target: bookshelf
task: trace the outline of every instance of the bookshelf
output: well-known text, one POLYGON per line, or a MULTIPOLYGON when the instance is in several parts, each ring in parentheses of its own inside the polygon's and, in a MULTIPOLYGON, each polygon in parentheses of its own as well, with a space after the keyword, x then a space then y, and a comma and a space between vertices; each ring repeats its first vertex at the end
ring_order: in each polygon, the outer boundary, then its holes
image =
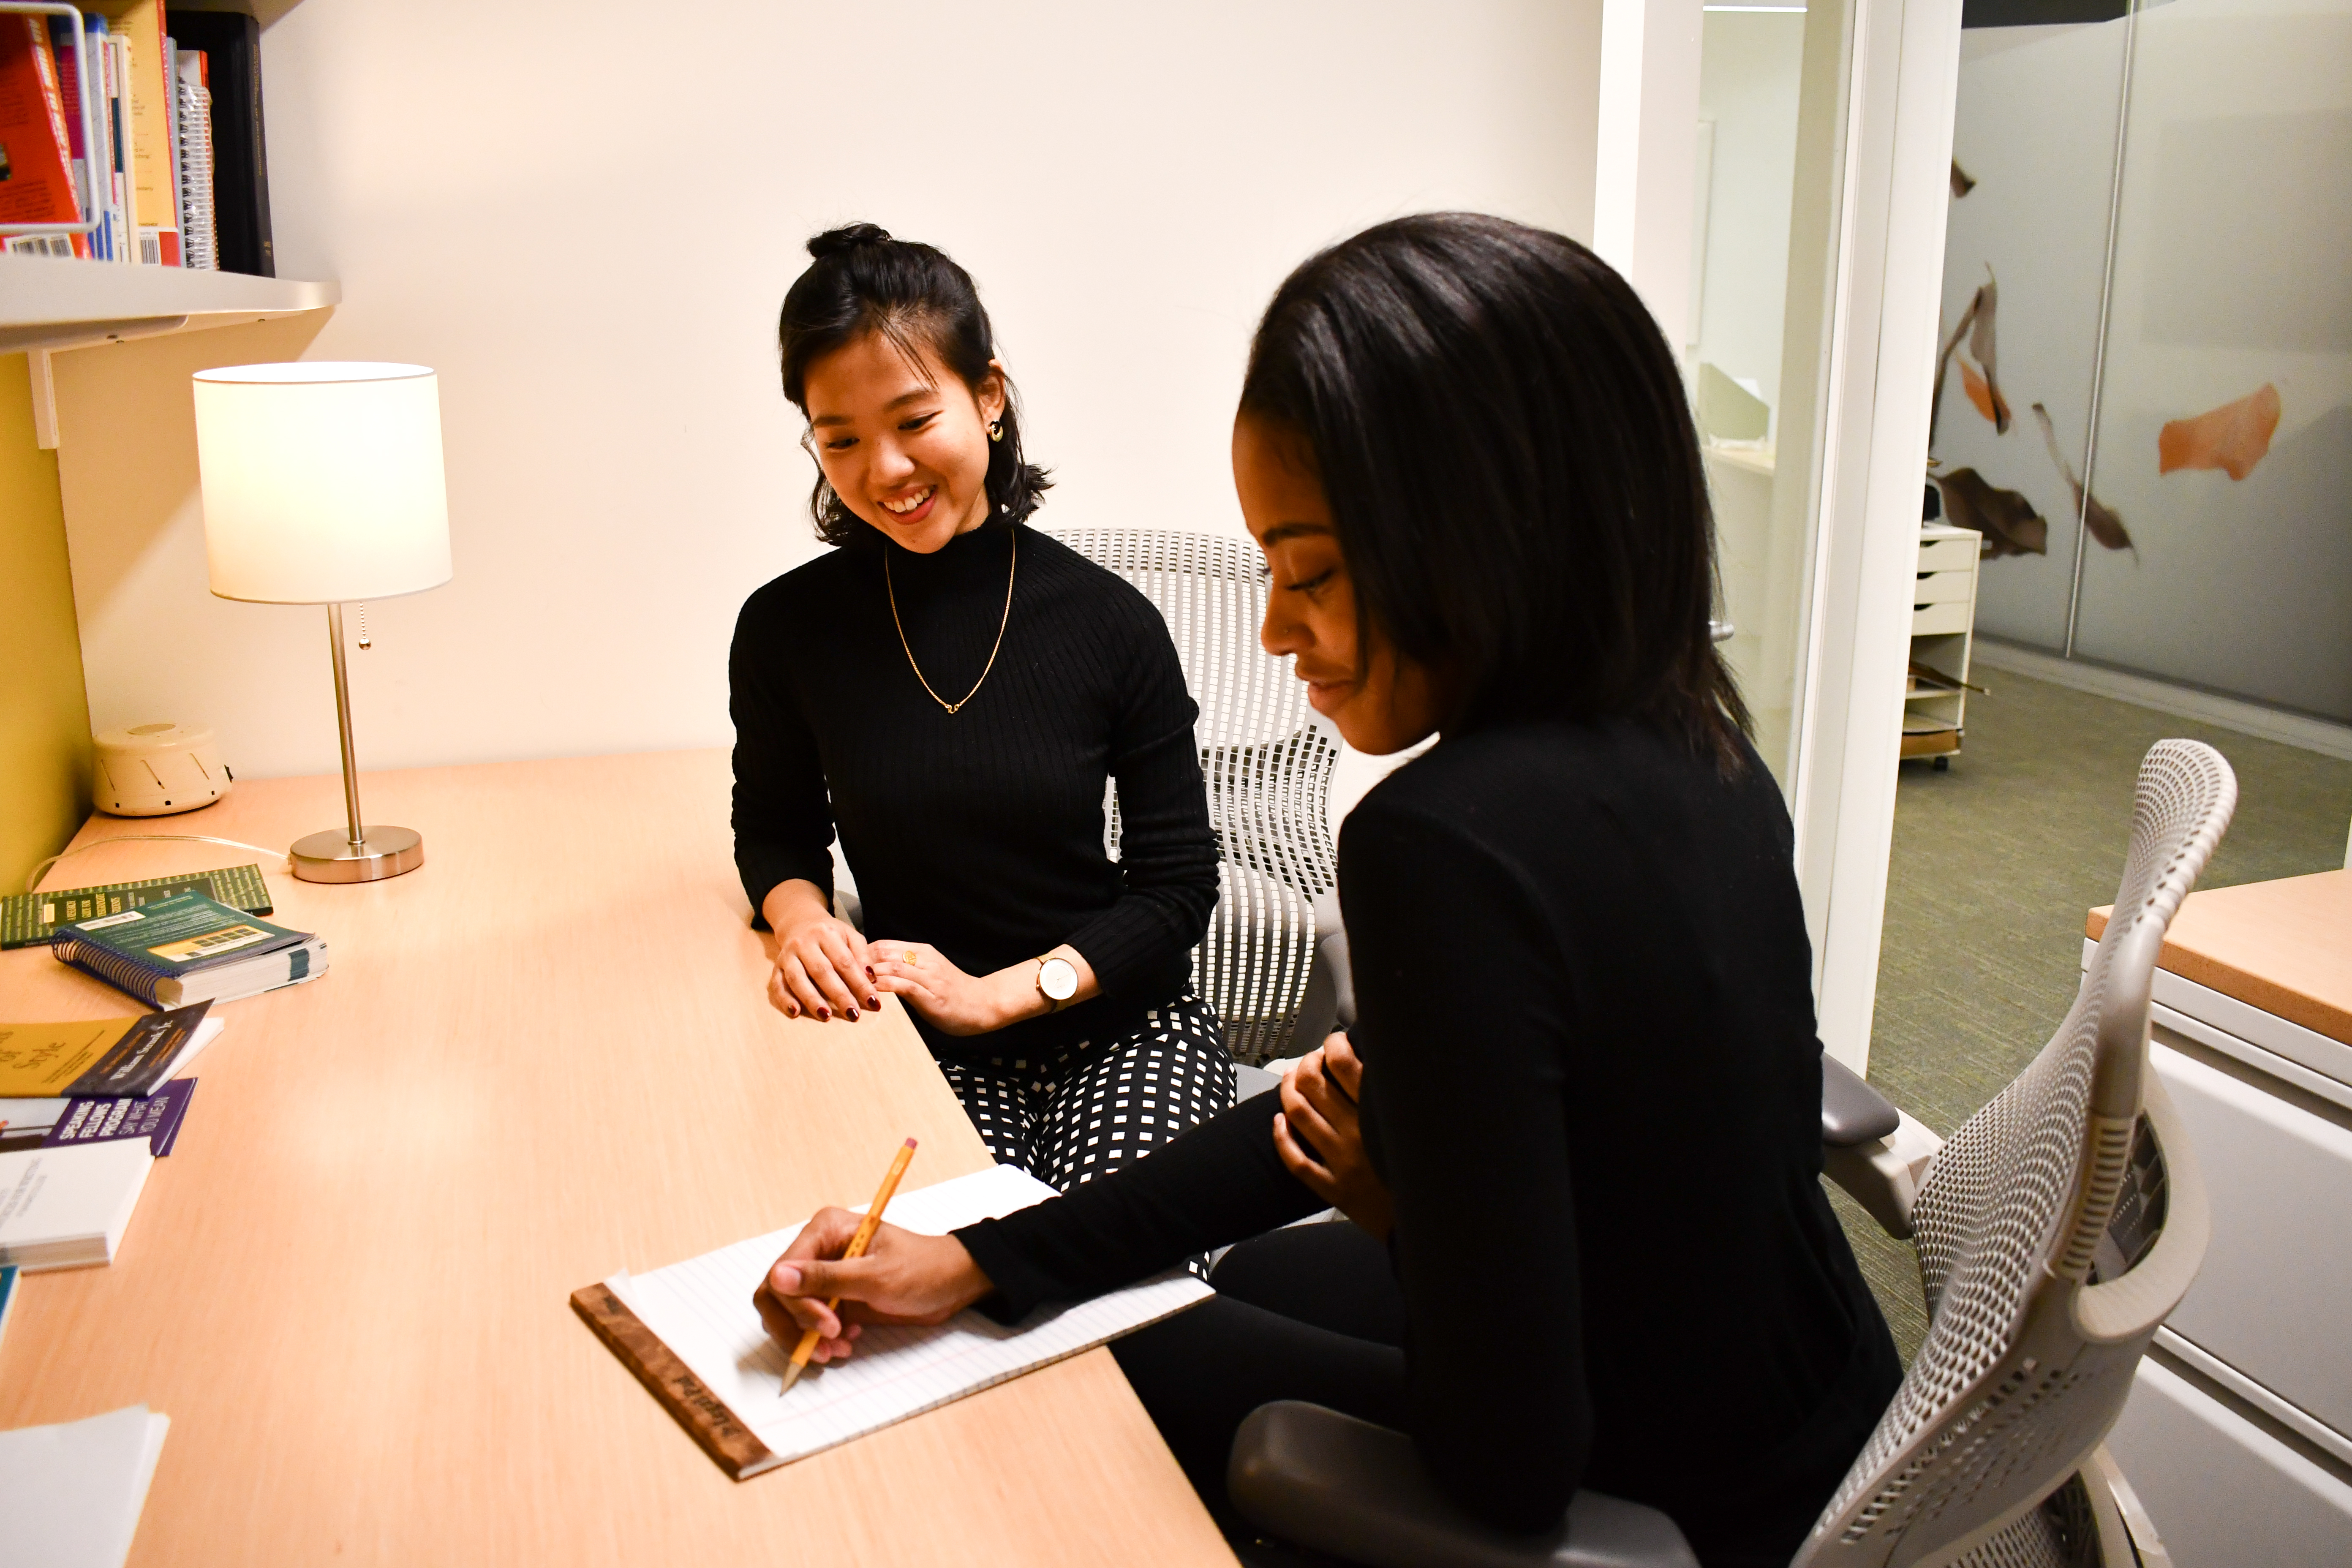
POLYGON ((248 322, 331 307, 342 298, 336 282, 254 277, 247 274, 0 254, 0 353, 27 353, 38 446, 48 450, 58 446, 58 426, 48 356, 56 352, 109 342, 248 322))

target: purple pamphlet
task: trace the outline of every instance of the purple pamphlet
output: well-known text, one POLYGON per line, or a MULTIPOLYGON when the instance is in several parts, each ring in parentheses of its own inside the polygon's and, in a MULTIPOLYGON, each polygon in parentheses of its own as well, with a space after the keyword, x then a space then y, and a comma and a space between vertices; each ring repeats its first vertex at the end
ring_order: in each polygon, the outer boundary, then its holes
POLYGON ((41 1146, 51 1147, 142 1137, 149 1138, 153 1157, 169 1155, 198 1080, 188 1079, 168 1081, 143 1099, 70 1099, 41 1146))

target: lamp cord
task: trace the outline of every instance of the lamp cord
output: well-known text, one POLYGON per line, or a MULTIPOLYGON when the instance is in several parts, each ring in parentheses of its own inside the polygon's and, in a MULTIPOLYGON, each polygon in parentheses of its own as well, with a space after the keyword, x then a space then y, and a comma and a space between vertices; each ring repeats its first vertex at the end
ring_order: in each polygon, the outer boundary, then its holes
POLYGON ((284 859, 290 869, 291 857, 288 850, 268 848, 236 840, 201 835, 155 835, 139 834, 112 836, 70 848, 40 862, 27 877, 25 886, 26 893, 34 891, 40 879, 54 866, 63 859, 110 843, 131 841, 168 841, 202 842, 245 849, 284 859))

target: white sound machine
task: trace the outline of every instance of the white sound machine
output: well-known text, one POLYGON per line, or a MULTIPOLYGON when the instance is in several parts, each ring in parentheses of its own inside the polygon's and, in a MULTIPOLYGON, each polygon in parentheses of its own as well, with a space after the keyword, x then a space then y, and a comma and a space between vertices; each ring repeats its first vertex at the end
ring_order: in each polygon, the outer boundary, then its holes
POLYGON ((152 816, 175 814, 207 806, 230 793, 234 777, 222 760, 212 730, 202 725, 154 722, 96 734, 91 803, 101 812, 125 816, 152 816))

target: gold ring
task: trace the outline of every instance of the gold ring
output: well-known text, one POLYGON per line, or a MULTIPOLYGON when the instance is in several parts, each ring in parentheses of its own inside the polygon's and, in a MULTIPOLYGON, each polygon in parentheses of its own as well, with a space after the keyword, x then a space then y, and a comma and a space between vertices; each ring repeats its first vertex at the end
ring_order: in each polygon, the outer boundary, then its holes
POLYGON ((905 950, 902 954, 902 962, 909 965, 919 965, 919 956, 913 950, 905 950))

